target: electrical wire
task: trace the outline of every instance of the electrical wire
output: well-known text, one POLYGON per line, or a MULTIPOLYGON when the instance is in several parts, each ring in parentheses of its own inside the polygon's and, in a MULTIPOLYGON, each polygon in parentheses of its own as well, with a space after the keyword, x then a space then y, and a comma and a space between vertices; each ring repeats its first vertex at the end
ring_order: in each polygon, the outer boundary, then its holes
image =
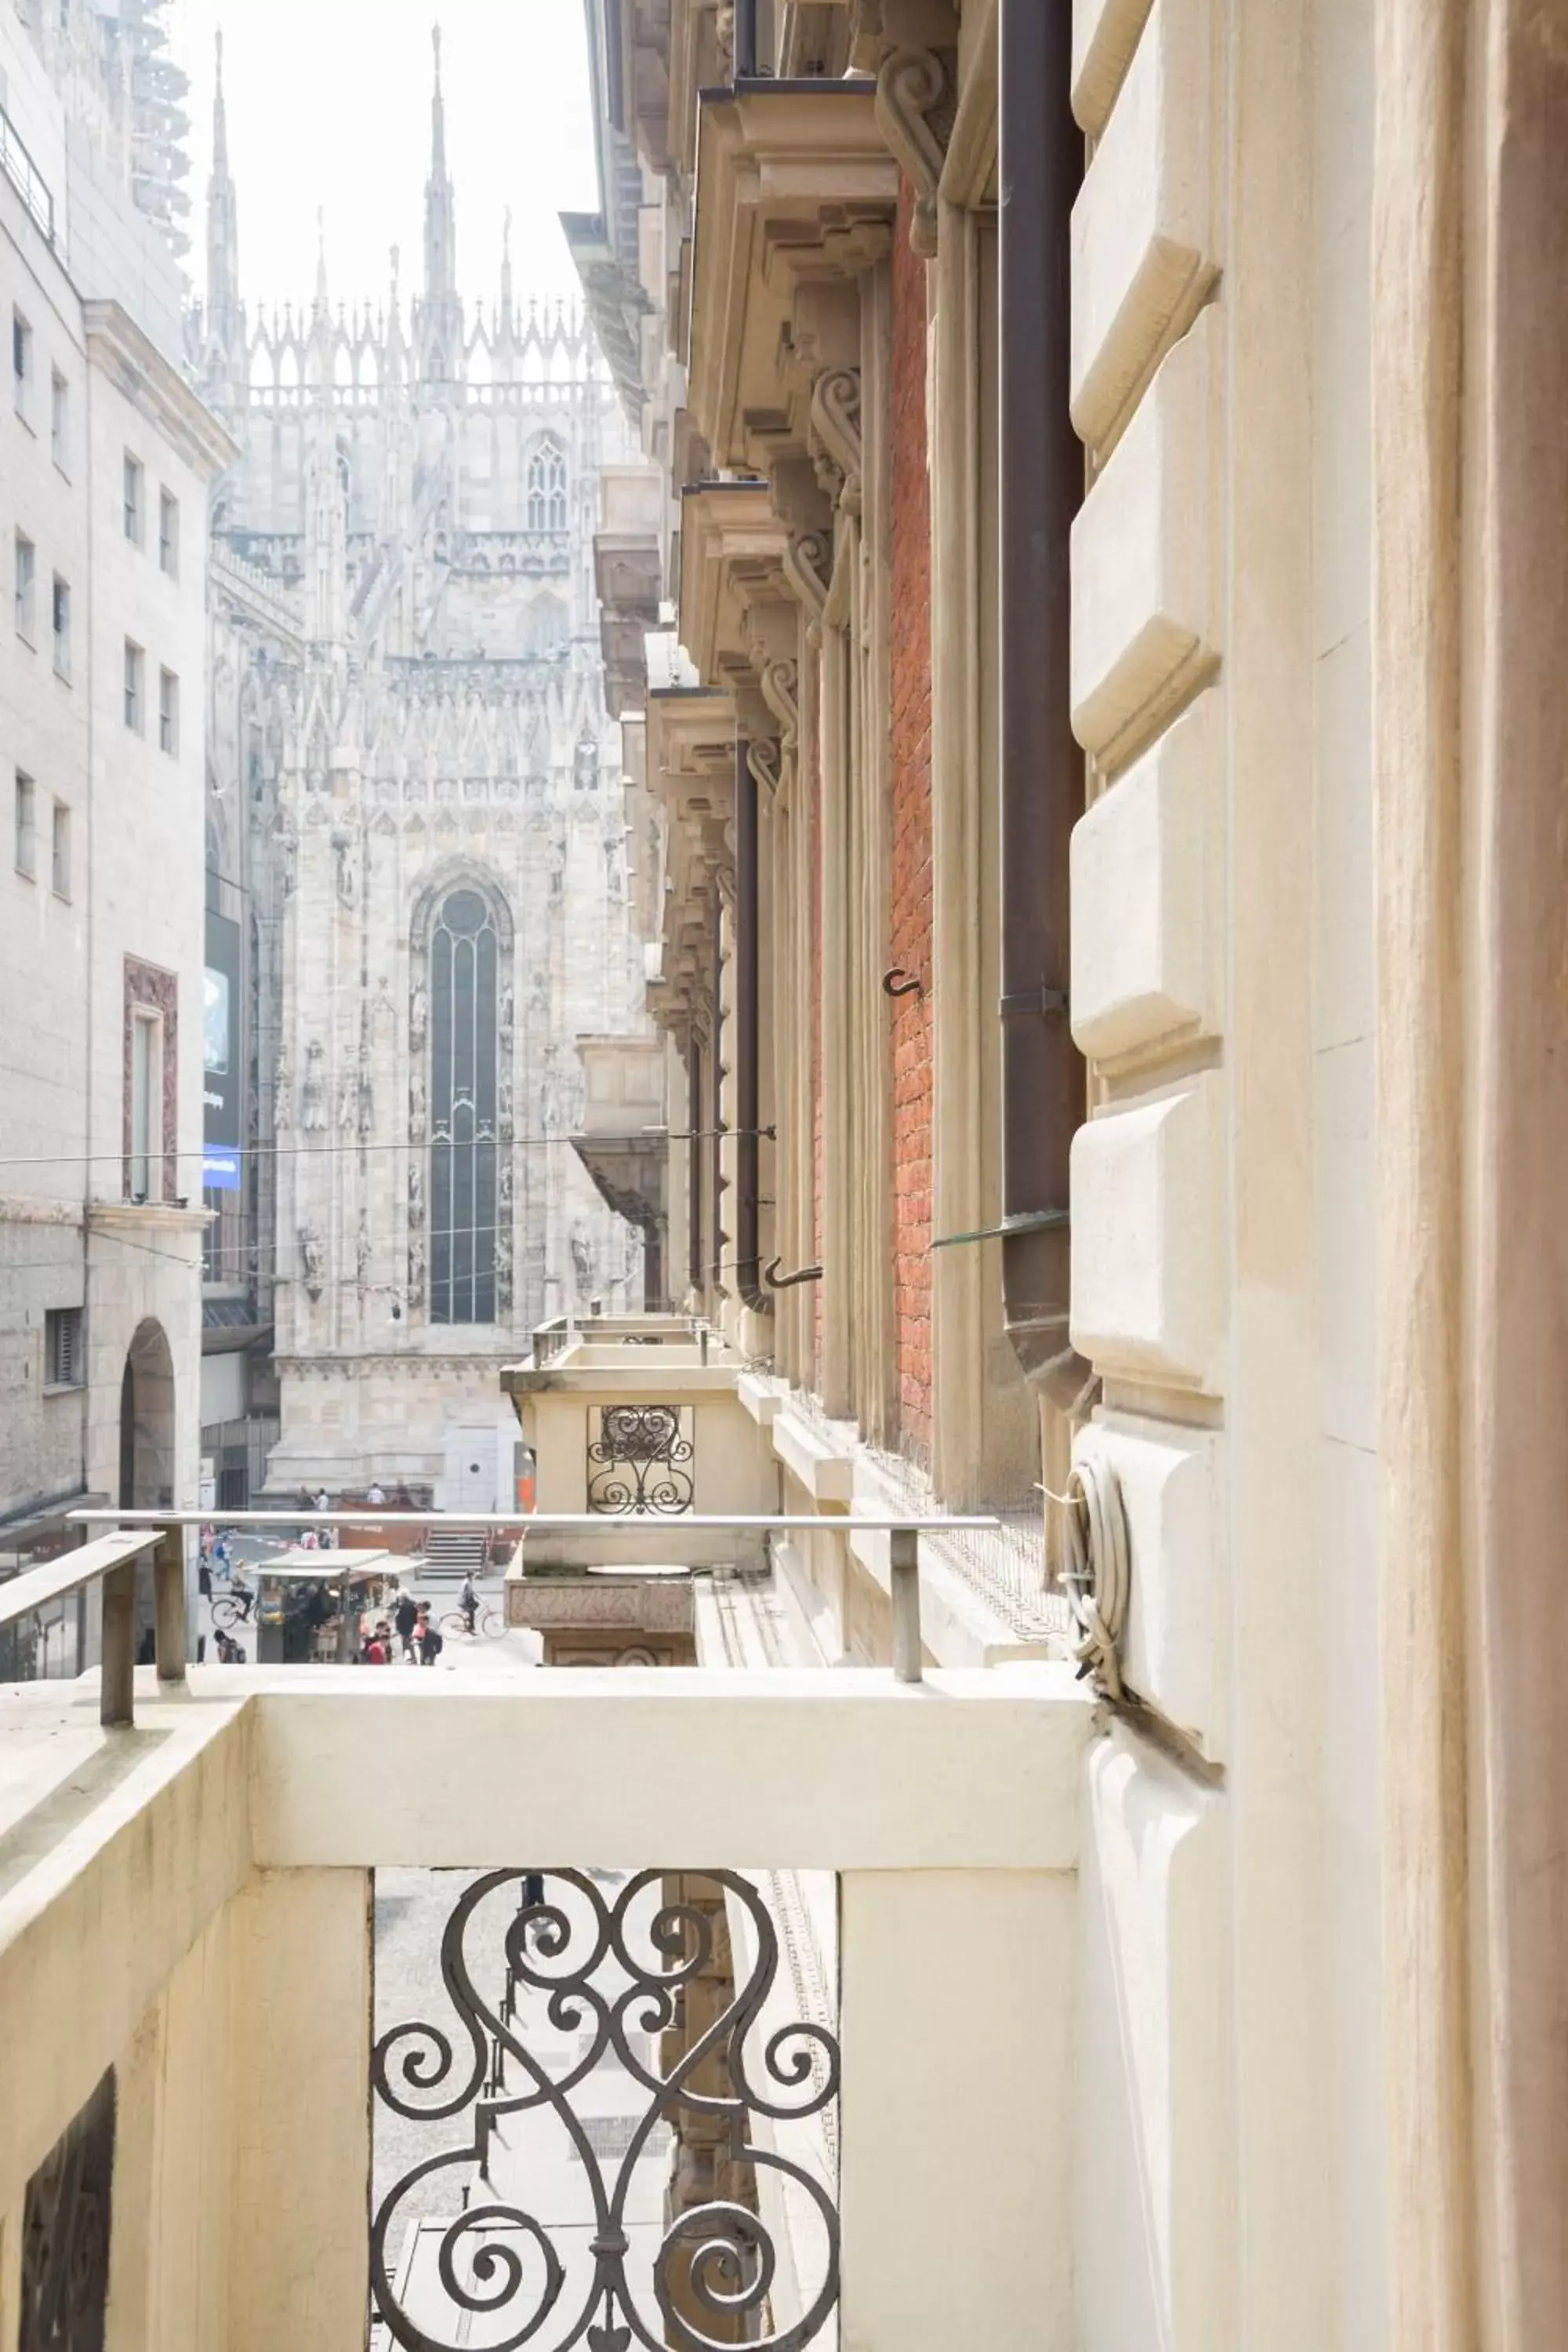
MULTIPOLYGON (((190 1147, 147 1155, 164 1162, 205 1159, 215 1150, 245 1160, 368 1155, 407 1150, 424 1155, 442 1147, 462 1151, 487 1143, 499 1151, 574 1146, 580 1140, 596 1145, 644 1145, 653 1142, 696 1142, 732 1139, 753 1132, 763 1139, 776 1140, 776 1130, 768 1125, 752 1131, 731 1127, 696 1130, 640 1129, 623 1134, 576 1137, 566 1133, 515 1136, 508 1145, 491 1137, 457 1143, 444 1138, 416 1141, 407 1139, 391 1142, 326 1142, 284 1146, 276 1145, 190 1147)), ((103 1164, 122 1165, 128 1155, 122 1150, 95 1154, 0 1155, 0 1167, 81 1167, 103 1164)))

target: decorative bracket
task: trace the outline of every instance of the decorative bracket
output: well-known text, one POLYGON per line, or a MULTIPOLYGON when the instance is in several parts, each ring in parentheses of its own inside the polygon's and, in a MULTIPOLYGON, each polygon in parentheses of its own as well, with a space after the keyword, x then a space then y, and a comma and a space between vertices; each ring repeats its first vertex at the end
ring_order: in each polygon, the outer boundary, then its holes
POLYGON ((860 428, 861 385, 858 369, 842 367, 825 370, 816 378, 812 391, 811 425, 830 463, 843 478, 838 502, 851 515, 860 512, 862 450, 860 428))
POLYGON ((940 58, 930 50, 900 49, 889 56, 879 74, 876 105, 878 123, 888 144, 915 188, 916 199, 910 228, 910 249, 925 259, 934 258, 938 244, 938 190, 945 157, 945 142, 939 134, 932 118, 949 94, 949 76, 940 58))
POLYGON ((794 659, 786 659, 764 662, 760 672, 760 686, 763 698, 781 728, 781 751, 787 752, 795 749, 798 739, 798 665, 794 659))
POLYGON ((805 609, 809 629, 820 631, 824 622, 831 581, 832 550, 825 534, 814 530, 791 539, 784 552, 781 564, 787 585, 805 609))
POLYGON ((776 796, 781 780, 780 747, 776 740, 766 738, 752 738, 747 745, 747 765, 753 782, 766 790, 770 796, 776 796))

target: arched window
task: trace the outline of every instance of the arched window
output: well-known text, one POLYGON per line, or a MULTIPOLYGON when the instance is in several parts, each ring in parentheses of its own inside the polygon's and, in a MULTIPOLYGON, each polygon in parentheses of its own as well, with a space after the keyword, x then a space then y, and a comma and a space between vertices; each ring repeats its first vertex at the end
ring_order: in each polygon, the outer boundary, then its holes
POLYGON ((546 437, 535 446, 529 457, 527 480, 527 528, 531 531, 564 532, 568 526, 566 453, 557 439, 546 437))
POLYGON ((472 887, 459 886, 448 891, 437 910, 430 945, 431 1321, 439 1324, 489 1324, 497 1316, 497 1150, 499 936, 496 911, 487 897, 472 887))

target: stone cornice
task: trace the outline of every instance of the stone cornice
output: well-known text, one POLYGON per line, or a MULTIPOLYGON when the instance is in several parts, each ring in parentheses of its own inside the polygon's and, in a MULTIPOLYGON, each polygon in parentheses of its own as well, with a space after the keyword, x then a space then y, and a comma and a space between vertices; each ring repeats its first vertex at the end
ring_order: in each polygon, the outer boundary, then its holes
POLYGON ((741 690, 760 677, 768 661, 786 657, 794 649, 773 617, 773 608, 781 608, 792 633, 795 608, 784 570, 790 533, 774 511, 766 483, 737 482, 697 486, 684 493, 681 512, 679 612, 682 644, 706 684, 741 690))
POLYGON ((89 299, 83 307, 89 351, 92 361, 152 422, 204 482, 236 463, 241 452, 232 436, 117 301, 89 299))
POLYGON ((662 909, 661 978, 649 991, 650 1009, 661 1025, 684 1030, 700 1018, 710 991, 713 922, 717 893, 727 882, 732 864, 730 839, 734 794, 735 707, 730 694, 702 689, 678 689, 649 695, 647 709, 648 790, 663 803, 668 814, 668 884, 662 909))
POLYGON ((808 289, 842 289, 888 253, 900 177, 878 117, 877 86, 867 79, 747 84, 702 93, 700 104, 689 404, 719 466, 765 469, 775 456, 805 449, 813 382, 824 367, 854 363, 858 348, 833 318, 832 306, 802 301, 808 289))

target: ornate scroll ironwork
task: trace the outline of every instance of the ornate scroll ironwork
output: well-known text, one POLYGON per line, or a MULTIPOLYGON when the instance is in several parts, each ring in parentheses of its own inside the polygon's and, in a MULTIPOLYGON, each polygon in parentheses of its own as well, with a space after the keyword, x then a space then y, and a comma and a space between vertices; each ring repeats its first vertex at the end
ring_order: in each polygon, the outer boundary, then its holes
POLYGON ((21 2257, 21 2307, 17 2352, 102 2352, 105 2345, 116 2105, 115 2077, 110 2071, 28 2183, 26 2198, 21 2257))
POLYGON ((482 2340, 494 2352, 536 2344, 540 2352, 711 2351, 735 2342, 794 2352, 816 2340, 838 2296, 839 2223, 832 2197, 815 2173, 779 2150, 790 2125, 823 2113, 837 2095, 840 2059, 834 2036, 819 2024, 761 2025, 781 1957, 774 1924, 753 1885, 733 1873, 635 1874, 611 1895, 583 1872, 487 1873, 467 1886, 444 1927, 439 1965, 459 2033, 426 2020, 398 2024, 377 2039, 371 2063, 376 2099, 396 2117, 430 2124, 468 2119, 468 2137, 407 2169, 381 2200, 373 2221, 370 2270, 376 2313, 404 2352, 452 2352, 482 2340), (773 2308, 777 2249, 758 2208, 757 2174, 765 2169, 809 2212, 821 2262, 802 2286, 803 2311, 781 2326, 773 2308), (527 2157, 530 2132, 564 2133, 574 2179, 585 2183, 591 2231, 542 2214, 527 2157), (633 2175, 673 2134, 677 2144, 663 2224, 638 2222, 633 2175), (603 2066, 642 2105, 631 2115, 581 2112, 574 2097, 603 2066), (410 2266, 396 2251, 415 2222, 438 2237, 417 2316, 410 2266), (731 1982, 725 1905, 744 1909, 755 1958, 742 1985, 731 1982), (503 1889, 520 1897, 499 1939, 485 1939, 503 1889), (782 2127, 758 2145, 757 2117, 782 2127), (541 2053, 550 2038, 567 2046, 554 2062, 541 2053))
POLYGON ((694 1444, 684 1433, 680 1408, 663 1403, 646 1405, 610 1405, 601 1409, 600 1436, 588 1444, 588 1508, 607 1515, 677 1516, 692 1508, 694 1444))

